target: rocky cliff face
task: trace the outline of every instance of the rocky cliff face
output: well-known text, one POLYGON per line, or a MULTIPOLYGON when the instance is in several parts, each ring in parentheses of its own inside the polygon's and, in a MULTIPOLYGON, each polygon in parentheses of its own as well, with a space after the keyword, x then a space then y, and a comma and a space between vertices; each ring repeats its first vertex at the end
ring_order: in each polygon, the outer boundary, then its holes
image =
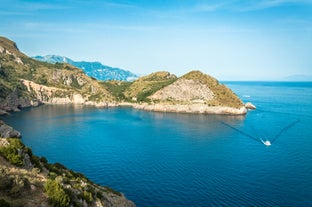
POLYGON ((42 103, 57 104, 66 104, 70 103, 77 104, 85 104, 101 106, 107 106, 115 102, 115 98, 97 81, 87 76, 82 70, 70 65, 57 63, 53 64, 45 63, 31 59, 19 51, 15 43, 5 38, 0 37, 0 112, 2 115, 6 111, 15 111, 21 108, 31 106, 36 106, 42 103))
POLYGON ((149 96, 150 99, 154 101, 175 101, 185 103, 205 103, 208 101, 213 100, 214 96, 214 93, 207 87, 199 81, 195 80, 179 79, 173 83, 154 93, 153 95, 149 96))
POLYGON ((19 138, 21 137, 21 133, 15 130, 11 127, 7 125, 2 121, 0 119, 0 138, 19 138))

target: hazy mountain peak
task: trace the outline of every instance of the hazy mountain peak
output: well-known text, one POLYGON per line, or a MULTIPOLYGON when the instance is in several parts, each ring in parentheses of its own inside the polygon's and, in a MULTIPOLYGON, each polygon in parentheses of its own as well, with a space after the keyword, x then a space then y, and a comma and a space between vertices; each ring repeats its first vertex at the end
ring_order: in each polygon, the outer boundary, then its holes
POLYGON ((99 80, 115 80, 126 81, 130 81, 134 80, 138 78, 138 76, 131 72, 123 69, 117 68, 112 67, 101 64, 103 63, 97 62, 79 61, 75 61, 69 58, 64 56, 52 55, 47 55, 45 56, 35 56, 31 58, 33 58, 40 61, 52 63, 67 63, 84 70, 87 75, 95 78, 99 80))

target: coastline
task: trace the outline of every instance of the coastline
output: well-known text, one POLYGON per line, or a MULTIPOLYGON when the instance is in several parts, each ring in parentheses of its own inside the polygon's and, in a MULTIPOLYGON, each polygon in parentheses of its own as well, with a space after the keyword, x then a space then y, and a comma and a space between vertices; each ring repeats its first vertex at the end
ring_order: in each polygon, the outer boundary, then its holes
POLYGON ((156 103, 146 103, 116 102, 104 102, 86 101, 82 98, 80 94, 74 94, 73 98, 53 98, 48 101, 33 101, 27 102, 23 100, 23 104, 20 104, 20 100, 15 100, 11 106, 0 107, 0 115, 7 115, 11 112, 18 112, 24 108, 33 107, 37 107, 44 104, 49 105, 71 105, 92 106, 100 108, 123 107, 125 106, 147 111, 162 112, 179 113, 202 114, 232 115, 244 115, 248 113, 248 109, 256 109, 250 106, 251 103, 247 103, 241 107, 237 108, 225 106, 209 106, 206 104, 197 103, 185 104, 156 103))
POLYGON ((238 109, 237 108, 222 106, 209 106, 205 104, 188 104, 184 105, 180 104, 156 104, 140 103, 142 104, 135 103, 123 102, 118 104, 118 106, 124 106, 133 107, 133 108, 147 111, 162 112, 181 113, 202 114, 207 114, 228 115, 245 115, 247 112, 247 108, 244 106, 238 109))

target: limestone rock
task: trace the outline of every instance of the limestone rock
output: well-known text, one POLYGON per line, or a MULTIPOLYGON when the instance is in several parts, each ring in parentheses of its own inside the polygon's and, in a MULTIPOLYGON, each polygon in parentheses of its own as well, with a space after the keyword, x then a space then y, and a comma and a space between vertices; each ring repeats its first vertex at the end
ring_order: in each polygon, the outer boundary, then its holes
POLYGON ((159 100, 163 101, 170 100, 194 102, 210 100, 212 100, 214 95, 212 91, 205 85, 196 80, 180 79, 158 91, 151 96, 149 98, 153 100, 159 100))
POLYGON ((0 121, 0 137, 5 138, 21 138, 21 133, 15 130, 11 127, 7 125, 2 121, 0 121))
POLYGON ((221 106, 209 106, 205 104, 190 104, 186 105, 180 104, 129 104, 131 105, 135 108, 150 111, 165 112, 184 113, 205 114, 221 114, 238 115, 242 115, 246 114, 247 111, 245 107, 237 108, 221 106))
POLYGON ((245 105, 246 109, 248 109, 252 110, 256 109, 256 106, 251 103, 252 102, 247 102, 245 105))

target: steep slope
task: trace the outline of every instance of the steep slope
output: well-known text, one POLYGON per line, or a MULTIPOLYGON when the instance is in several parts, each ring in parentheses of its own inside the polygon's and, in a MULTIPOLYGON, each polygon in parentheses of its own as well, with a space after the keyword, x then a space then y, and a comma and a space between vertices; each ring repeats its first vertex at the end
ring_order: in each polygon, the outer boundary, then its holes
POLYGON ((237 108, 243 107, 243 104, 239 98, 227 87, 221 84, 215 79, 210 76, 203 73, 199 71, 192 71, 178 79, 173 83, 159 90, 152 95, 148 97, 155 102, 158 101, 163 102, 180 103, 184 104, 197 103, 202 103, 207 104, 210 106, 227 106, 237 108))
POLYGON ((87 76, 82 70, 68 64, 63 64, 59 63, 53 64, 41 62, 28 57, 19 51, 15 43, 3 37, 0 37, 0 110, 5 111, 13 110, 42 103, 73 103, 99 105, 107 105, 114 102, 115 98, 102 86, 95 80, 87 76))
POLYGON ((118 68, 114 68, 109 66, 104 65, 99 62, 78 61, 74 61, 69 58, 55 55, 48 55, 44 56, 35 56, 31 58, 33 58, 40 61, 51 63, 67 63, 79 68, 83 70, 88 76, 93 77, 99 80, 103 80, 104 81, 109 80, 130 81, 134 80, 138 78, 138 76, 133 73, 129 71, 118 68))
POLYGON ((152 92, 146 99, 150 100, 154 104, 144 105, 137 105, 134 107, 155 111, 185 112, 190 113, 201 113, 224 114, 246 114, 246 108, 240 99, 227 87, 221 84, 214 78, 199 71, 192 71, 187 74, 175 80, 171 83, 152 92))
POLYGON ((124 94, 127 99, 128 100, 136 102, 148 102, 151 100, 147 97, 164 87, 174 82, 177 78, 175 75, 171 74, 168 72, 163 71, 161 72, 157 72, 140 78, 133 82, 124 92, 124 94))
MULTIPOLYGON (((47 162, 46 158, 33 155, 31 149, 25 146, 19 139, 13 138, 0 138, 0 206, 24 206, 28 207, 37 206, 90 206, 105 207, 109 206, 124 207, 135 207, 134 203, 126 199, 124 195, 109 188, 97 185, 89 180, 81 174, 68 169, 59 163, 51 164, 47 162)), ((0 121, 0 128, 5 124, 0 121)), ((13 133, 15 130, 11 128, 13 133)))

